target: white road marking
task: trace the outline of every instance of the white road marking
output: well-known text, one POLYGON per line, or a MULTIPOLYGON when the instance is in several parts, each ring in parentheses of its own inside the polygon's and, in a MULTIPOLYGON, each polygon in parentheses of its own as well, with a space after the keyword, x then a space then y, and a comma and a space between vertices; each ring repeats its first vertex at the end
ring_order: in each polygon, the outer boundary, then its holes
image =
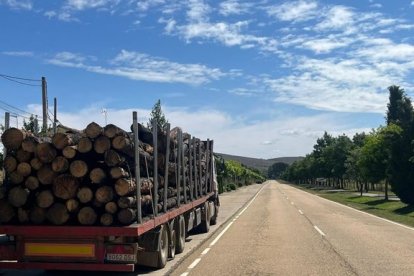
POLYGON ((210 246, 214 246, 221 237, 230 227, 233 223, 235 221, 233 221, 229 223, 223 230, 210 244, 210 246))
POLYGON ((291 202, 291 205, 294 205, 294 202, 291 202))
POLYGON ((318 231, 320 235, 325 236, 325 234, 315 225, 314 224, 314 228, 318 231))
POLYGON ((186 276, 190 273, 186 272, 184 273, 183 273, 179 276, 186 276))
POLYGON ((204 255, 208 253, 208 251, 212 248, 207 248, 200 254, 203 255, 204 255))
POLYGON ((188 266, 188 269, 193 269, 196 265, 197 267, 197 265, 201 260, 201 258, 198 258, 194 260, 193 263, 190 264, 190 266, 188 266))
POLYGON ((305 215, 304 214, 302 210, 298 210, 301 215, 305 215))

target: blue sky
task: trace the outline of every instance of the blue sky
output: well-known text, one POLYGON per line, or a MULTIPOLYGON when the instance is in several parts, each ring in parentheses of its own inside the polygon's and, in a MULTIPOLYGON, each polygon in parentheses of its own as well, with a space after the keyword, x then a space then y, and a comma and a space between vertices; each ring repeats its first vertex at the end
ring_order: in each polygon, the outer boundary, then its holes
MULTIPOLYGON (((315 141, 325 130, 334 135, 346 134, 352 136, 355 132, 368 131, 383 124, 388 96, 387 87, 393 84, 401 85, 411 97, 414 93, 414 0, 386 1, 373 0, 327 1, 301 0, 297 1, 241 0, 208 1, 198 0, 155 0, 149 1, 127 0, 68 0, 64 1, 0 0, 0 74, 33 79, 47 78, 50 109, 55 96, 58 100, 58 119, 62 124, 83 129, 92 120, 104 125, 103 107, 107 110, 108 121, 126 128, 131 124, 131 110, 138 110, 141 122, 147 121, 150 110, 157 99, 161 99, 164 112, 171 123, 198 137, 215 139, 215 151, 262 158, 303 155, 310 152, 315 141)), ((0 111, 11 110, 19 116, 13 119, 11 125, 22 124, 23 117, 32 113, 41 115, 41 90, 39 86, 28 86, 0 78, 0 111)))

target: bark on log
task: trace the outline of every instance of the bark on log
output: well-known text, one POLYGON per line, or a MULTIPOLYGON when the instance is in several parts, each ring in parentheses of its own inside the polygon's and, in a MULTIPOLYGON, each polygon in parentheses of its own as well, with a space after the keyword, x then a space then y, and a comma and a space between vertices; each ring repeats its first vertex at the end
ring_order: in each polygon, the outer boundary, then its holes
POLYGON ((115 184, 115 189, 116 193, 120 196, 126 196, 131 194, 136 191, 136 184, 134 180, 133 179, 129 179, 121 178, 122 179, 118 179, 115 184))
POLYGON ((62 174, 64 175, 59 175, 53 182, 53 192, 56 197, 60 198, 65 200, 70 199, 75 197, 79 186, 79 182, 78 181, 74 176, 66 174, 62 174))
POLYGON ((62 225, 66 223, 69 219, 69 214, 65 204, 59 203, 54 203, 48 210, 46 216, 47 218, 52 224, 57 225, 62 225))
POLYGON ((82 160, 74 160, 70 165, 70 173, 74 176, 78 178, 84 177, 88 172, 88 167, 86 163, 82 160))
POLYGON ((36 200, 37 206, 39 206, 41 208, 49 208, 54 202, 54 197, 51 191, 49 190, 45 190, 36 195, 36 200))
POLYGON ((113 179, 126 178, 130 177, 129 173, 121 167, 114 167, 110 169, 110 174, 113 179))
POLYGON ((104 135, 109 138, 112 138, 116 136, 125 132, 125 131, 121 129, 115 125, 111 124, 109 124, 104 127, 104 135))
POLYGON ((93 144, 91 140, 87 137, 82 137, 79 141, 78 145, 77 146, 77 150, 81 153, 87 153, 91 151, 93 147, 93 144))
POLYGON ((32 168, 37 171, 38 170, 43 166, 43 163, 37 158, 33 158, 30 162, 32 168))
POLYGON ((94 193, 93 192, 89 187, 82 187, 78 190, 77 195, 77 197, 81 203, 87 203, 91 201, 92 201, 94 193))
POLYGON ((101 135, 96 138, 94 142, 94 148, 95 152, 99 154, 103 154, 108 150, 109 150, 111 146, 111 142, 109 138, 101 135))
POLYGON ((65 157, 61 156, 57 156, 52 162, 52 170, 55 172, 59 173, 63 173, 67 171, 69 167, 69 162, 65 157))
POLYGON ((18 208, 17 212, 17 216, 19 223, 24 224, 29 222, 30 221, 29 216, 29 211, 25 209, 21 208, 18 208))
POLYGON ((8 173, 8 174, 16 170, 17 166, 17 160, 13 156, 7 155, 4 160, 3 166, 6 173, 8 173))
POLYGON ((113 215, 109 213, 105 213, 101 215, 100 220, 101 225, 108 226, 112 225, 113 223, 113 215))
POLYGON ((9 128, 2 133, 1 139, 4 146, 7 150, 15 150, 19 149, 22 143, 22 142, 26 136, 26 133, 16 128, 9 128))
POLYGON ((104 169, 97 167, 99 168, 93 168, 89 174, 89 175, 91 182, 95 184, 99 184, 103 183, 106 179, 106 173, 104 169))
POLYGON ((112 141, 112 147, 117 150, 124 151, 122 152, 128 153, 129 156, 134 155, 134 148, 133 144, 131 140, 128 136, 121 135, 117 135, 119 136, 114 137, 112 141))
POLYGON ((79 212, 77 216, 79 223, 83 225, 94 225, 97 219, 97 215, 95 211, 92 207, 86 206, 88 207, 83 207, 79 212))
POLYGON ((121 208, 123 209, 128 208, 132 208, 136 207, 137 202, 136 197, 120 197, 118 200, 117 205, 121 208))
POLYGON ((109 186, 103 186, 99 188, 98 188, 95 193, 95 197, 98 202, 104 204, 109 202, 112 201, 112 200, 114 196, 113 188, 109 186))
POLYGON ((105 210, 107 213, 114 214, 117 212, 118 208, 117 204, 113 201, 106 203, 105 206, 105 210))
POLYGON ((20 207, 26 204, 27 199, 29 195, 29 190, 19 187, 13 187, 9 192, 8 197, 8 201, 12 206, 16 207, 20 207))
POLYGON ((27 152, 34 153, 35 153, 37 145, 40 141, 40 139, 36 137, 32 136, 27 136, 22 142, 21 148, 27 152))
POLYGON ((59 133, 59 132, 53 135, 52 142, 57 149, 62 150, 66 147, 69 146, 71 146, 78 143, 80 138, 81 133, 59 133))
POLYGON ((51 163, 55 158, 57 155, 56 149, 54 147, 52 143, 47 142, 43 142, 39 144, 38 144, 36 148, 36 157, 43 163, 51 163))
POLYGON ((25 162, 18 164, 17 169, 16 168, 17 173, 18 173, 24 177, 26 177, 30 175, 31 173, 31 169, 32 169, 30 164, 25 162))
POLYGON ((106 151, 104 156, 105 162, 109 167, 119 166, 121 164, 125 161, 125 158, 120 155, 119 153, 114 150, 111 149, 106 151))
POLYGON ((16 214, 15 210, 11 204, 5 199, 1 199, 3 200, 0 200, 0 223, 7 223, 11 221, 16 214))
POLYGON ((72 213, 76 213, 79 209, 79 201, 78 201, 75 199, 68 199, 65 204, 68 211, 68 212, 72 213))
POLYGON ((16 154, 16 158, 18 162, 29 162, 31 159, 33 154, 30 152, 28 152, 20 148, 21 149, 17 150, 16 154))
POLYGON ((15 185, 22 183, 24 181, 24 177, 16 171, 14 171, 9 175, 9 179, 12 184, 17 184, 15 185))
POLYGON ((69 159, 73 159, 76 155, 78 146, 76 145, 72 146, 67 146, 62 150, 62 154, 65 158, 69 159))
POLYGON ((34 224, 42 224, 46 219, 46 209, 41 208, 37 206, 34 206, 31 210, 29 214, 30 221, 34 224))
POLYGON ((50 165, 46 164, 47 165, 43 165, 37 172, 37 177, 40 183, 44 185, 48 185, 52 184, 57 175, 52 169, 50 165))
POLYGON ((117 217, 120 223, 124 225, 129 225, 135 221, 137 217, 137 211, 134 209, 126 208, 128 209, 123 209, 119 211, 117 217))
POLYGON ((32 191, 37 189, 39 186, 39 180, 35 177, 33 176, 29 176, 25 181, 25 187, 26 187, 30 190, 32 191))
POLYGON ((98 124, 94 122, 93 122, 89 124, 88 125, 85 130, 86 136, 92 139, 93 139, 99 136, 103 132, 103 128, 98 124))

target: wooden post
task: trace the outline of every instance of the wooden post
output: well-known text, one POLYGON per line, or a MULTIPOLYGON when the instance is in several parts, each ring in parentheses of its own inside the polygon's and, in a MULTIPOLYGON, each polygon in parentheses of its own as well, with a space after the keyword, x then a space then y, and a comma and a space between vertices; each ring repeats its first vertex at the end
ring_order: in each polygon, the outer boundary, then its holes
MULTIPOLYGON (((9 112, 5 112, 5 119, 4 130, 5 132, 8 128, 9 130, 10 124, 10 114, 9 112)), ((3 163, 4 165, 4 161, 7 155, 7 151, 6 147, 3 146, 3 163)), ((6 178, 6 173, 4 173, 3 176, 2 182, 5 183, 4 181, 6 178)))
POLYGON ((141 191, 140 170, 139 147, 138 126, 138 118, 137 113, 135 110, 133 113, 133 121, 134 143, 134 157, 135 169, 134 167, 136 180, 138 186, 136 190, 137 204, 137 222, 138 224, 142 223, 142 219, 141 200, 141 191))
POLYGON ((153 130, 153 143, 154 151, 153 155, 154 159, 154 163, 153 182, 154 180, 153 187, 153 212, 154 216, 158 216, 158 210, 157 206, 158 200, 158 128, 157 121, 153 120, 152 124, 153 130))
POLYGON ((166 161, 165 162, 164 185, 164 199, 163 210, 165 214, 167 211, 167 204, 168 188, 168 184, 169 170, 169 166, 170 146, 170 125, 171 124, 167 123, 166 128, 166 152, 165 157, 166 161))
POLYGON ((42 77, 42 100, 43 116, 43 120, 42 133, 43 131, 45 135, 46 134, 47 128, 47 117, 48 119, 47 112, 47 108, 48 110, 47 103, 47 85, 45 77, 42 77))
POLYGON ((57 131, 56 126, 57 128, 57 99, 55 96, 54 101, 54 113, 53 128, 53 132, 55 135, 57 131))

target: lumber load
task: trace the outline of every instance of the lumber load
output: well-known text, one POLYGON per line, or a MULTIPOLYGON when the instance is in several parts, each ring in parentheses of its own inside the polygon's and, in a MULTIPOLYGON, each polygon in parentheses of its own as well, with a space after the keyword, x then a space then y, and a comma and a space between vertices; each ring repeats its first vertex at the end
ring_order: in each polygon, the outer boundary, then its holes
POLYGON ((195 139, 186 133, 182 135, 183 141, 179 142, 180 129, 174 130, 169 137, 161 129, 155 137, 150 129, 138 124, 139 144, 135 145, 134 134, 112 124, 103 127, 93 121, 82 131, 74 130, 56 133, 50 137, 38 137, 32 133, 14 128, 7 129, 1 137, 7 152, 4 162, 5 181, 0 194, 0 224, 65 225, 100 225, 104 226, 127 225, 136 222, 138 215, 138 205, 140 204, 143 217, 153 217, 155 213, 175 208, 207 193, 208 173, 209 162, 206 142, 195 139), (139 176, 135 174, 135 153, 137 149, 139 160, 139 176), (154 146, 154 136, 157 140, 157 147, 154 146))

